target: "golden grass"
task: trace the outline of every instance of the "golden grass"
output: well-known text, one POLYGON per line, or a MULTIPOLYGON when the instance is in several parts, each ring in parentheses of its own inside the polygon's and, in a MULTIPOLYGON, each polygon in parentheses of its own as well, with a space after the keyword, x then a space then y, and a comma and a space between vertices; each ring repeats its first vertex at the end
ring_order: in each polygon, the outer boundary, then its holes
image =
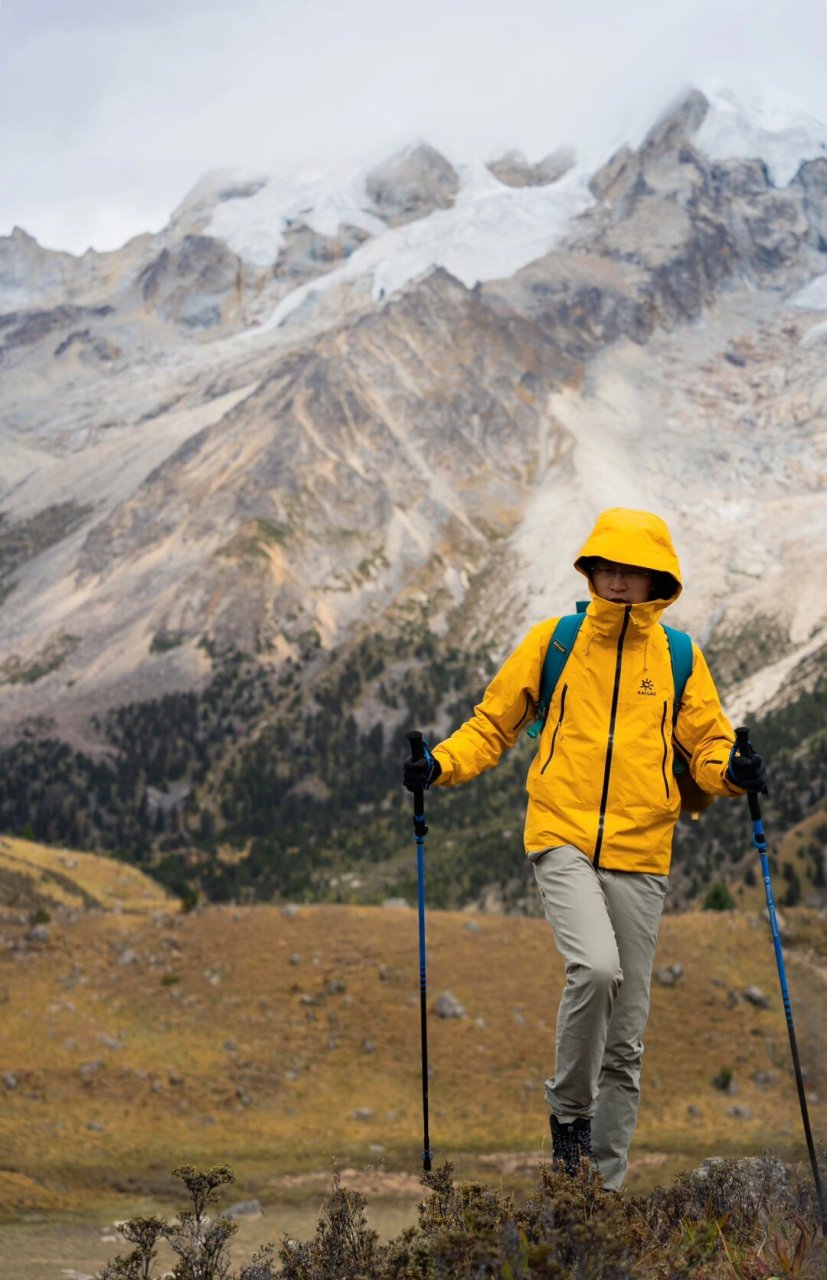
POLYGON ((47 903, 71 908, 95 906, 108 910, 120 910, 130 913, 145 913, 172 909, 174 902, 161 886, 134 867, 108 858, 72 850, 55 848, 12 837, 1 837, 0 842, 0 876, 4 870, 31 882, 39 898, 47 903))
MULTIPOLYGON (((245 1187, 286 1187, 286 1175, 330 1169, 332 1161, 420 1171, 421 1095, 417 916, 415 910, 331 906, 301 907, 293 919, 277 907, 210 907, 186 915, 148 910, 141 883, 118 879, 131 869, 73 853, 89 893, 120 903, 120 912, 56 912, 49 942, 0 951, 0 1073, 13 1072, 17 1087, 0 1087, 0 1210, 10 1215, 46 1206, 81 1209, 115 1193, 171 1195, 168 1173, 173 1164, 230 1162, 245 1187)), ((802 1151, 801 1127, 769 930, 757 914, 697 913, 664 918, 656 968, 680 960, 686 973, 674 989, 654 984, 644 1072, 643 1106, 633 1154, 642 1180, 652 1182, 709 1154, 732 1155, 771 1147, 783 1153, 802 1151), (768 1011, 730 997, 756 984, 772 997, 768 1011), (711 1085, 720 1067, 732 1069, 739 1094, 730 1097, 711 1085), (772 1072, 770 1083, 755 1083, 754 1071, 772 1072)), ((553 1068, 554 1020, 564 973, 544 920, 435 912, 428 915, 428 1002, 449 988, 468 1011, 461 1021, 429 1017, 431 1139, 438 1159, 453 1158, 464 1175, 483 1169, 491 1153, 542 1153, 548 1129, 541 1081, 553 1068)), ((824 1092, 825 971, 791 950, 788 968, 802 1051, 814 1095, 824 1092)), ((26 936, 23 919, 0 926, 8 944, 26 936)), ((812 911, 788 912, 811 931, 824 925, 812 911)), ((826 1107, 814 1097, 813 1123, 823 1135, 826 1107)), ((49 868, 48 851, 32 851, 32 869, 49 868)))

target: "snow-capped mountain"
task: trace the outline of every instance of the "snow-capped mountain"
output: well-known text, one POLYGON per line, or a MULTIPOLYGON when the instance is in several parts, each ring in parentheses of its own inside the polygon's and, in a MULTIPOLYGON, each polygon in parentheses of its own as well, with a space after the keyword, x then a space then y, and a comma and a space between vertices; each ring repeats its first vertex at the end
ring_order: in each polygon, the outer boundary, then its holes
POLYGON ((409 621, 464 645, 481 639, 498 655, 538 616, 568 608, 579 588, 570 563, 597 510, 615 504, 654 507, 671 522, 688 583, 675 617, 718 653, 733 709, 752 710, 788 686, 827 640, 827 598, 815 565, 825 550, 824 435, 827 244, 827 127, 691 92, 658 121, 638 148, 624 148, 593 172, 562 151, 532 165, 515 152, 487 166, 447 159, 423 142, 357 171, 290 176, 214 174, 201 181, 159 235, 138 237, 116 252, 75 256, 43 250, 20 229, 0 243, 0 367, 4 409, 0 434, 0 676, 5 737, 35 717, 86 746, 95 739, 87 717, 101 708, 206 683, 214 653, 233 645, 274 670, 335 650, 371 628, 402 635, 409 621))

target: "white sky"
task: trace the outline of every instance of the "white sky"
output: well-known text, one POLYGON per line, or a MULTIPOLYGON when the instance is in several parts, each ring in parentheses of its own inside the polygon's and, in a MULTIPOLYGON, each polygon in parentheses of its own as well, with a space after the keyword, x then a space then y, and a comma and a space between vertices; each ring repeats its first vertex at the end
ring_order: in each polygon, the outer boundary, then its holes
POLYGON ((116 247, 141 230, 157 230, 201 175, 213 167, 275 172, 302 162, 323 163, 384 154, 421 137, 456 160, 492 157, 513 146, 535 159, 566 142, 598 162, 625 139, 636 140, 664 105, 690 82, 710 91, 726 86, 806 109, 827 122, 827 21, 822 0, 514 0, 0 0, 0 235, 19 224, 44 244, 77 252, 116 247))

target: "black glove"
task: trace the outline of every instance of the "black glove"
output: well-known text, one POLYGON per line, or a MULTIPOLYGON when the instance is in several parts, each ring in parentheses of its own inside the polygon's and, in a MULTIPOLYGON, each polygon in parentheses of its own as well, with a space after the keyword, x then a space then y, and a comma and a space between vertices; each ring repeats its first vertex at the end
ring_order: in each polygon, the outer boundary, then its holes
POLYGON ((403 785, 410 791, 427 790, 432 783, 439 777, 442 771, 441 766, 428 749, 427 745, 423 743, 424 749, 424 756, 416 760, 411 756, 406 759, 403 765, 403 785))
POLYGON ((730 754, 726 777, 737 786, 749 792, 765 792, 767 788, 767 771, 761 756, 752 750, 750 754, 738 754, 734 745, 730 754))

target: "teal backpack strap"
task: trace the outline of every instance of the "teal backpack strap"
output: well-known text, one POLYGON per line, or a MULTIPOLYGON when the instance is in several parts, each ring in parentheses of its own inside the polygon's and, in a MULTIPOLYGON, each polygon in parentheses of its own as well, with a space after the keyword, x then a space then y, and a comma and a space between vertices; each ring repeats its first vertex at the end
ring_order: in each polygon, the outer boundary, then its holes
POLYGON ((674 691, 673 712, 673 721, 676 719, 687 681, 692 671, 694 660, 693 644, 690 636, 684 632, 661 624, 666 635, 669 649, 673 680, 674 691))
POLYGON ((542 670, 538 704, 538 716, 528 728, 528 735, 533 739, 537 738, 541 732, 547 716, 550 703, 558 680, 568 658, 584 618, 588 602, 577 601, 577 614, 563 615, 558 621, 549 642, 542 670))
MULTIPOLYGON (((670 654, 674 688, 673 709, 673 730, 675 724, 687 681, 692 671, 694 660, 693 644, 690 636, 684 632, 661 624, 666 635, 670 654)), ((687 768, 686 762, 676 751, 673 760, 673 771, 676 776, 683 774, 687 768)))

